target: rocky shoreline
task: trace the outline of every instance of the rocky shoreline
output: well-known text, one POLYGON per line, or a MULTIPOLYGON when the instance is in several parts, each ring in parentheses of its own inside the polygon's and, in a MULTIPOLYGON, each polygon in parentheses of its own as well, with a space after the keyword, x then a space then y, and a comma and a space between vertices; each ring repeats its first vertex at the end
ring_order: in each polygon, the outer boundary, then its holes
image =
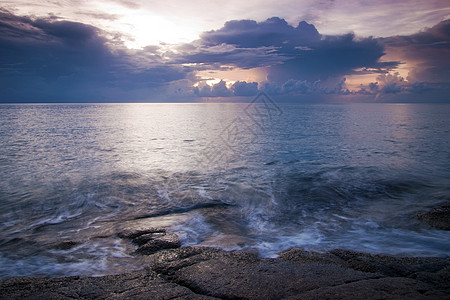
POLYGON ((22 277, 0 280, 0 299, 189 299, 426 299, 450 299, 450 260, 445 258, 397 257, 370 254, 338 249, 323 253, 311 252, 296 248, 288 249, 279 253, 279 258, 261 258, 252 250, 227 252, 218 248, 198 247, 182 247, 176 235, 161 229, 150 228, 145 230, 125 231, 118 234, 121 238, 129 240, 136 245, 135 255, 143 256, 147 269, 124 274, 95 277, 78 277, 50 278, 22 277))

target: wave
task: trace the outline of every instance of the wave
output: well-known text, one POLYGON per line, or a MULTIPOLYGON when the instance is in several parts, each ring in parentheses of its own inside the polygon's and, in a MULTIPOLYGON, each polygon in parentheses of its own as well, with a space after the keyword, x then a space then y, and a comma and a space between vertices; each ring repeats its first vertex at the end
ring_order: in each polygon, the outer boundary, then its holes
POLYGON ((124 222, 145 222, 163 220, 167 229, 177 233, 184 245, 218 246, 228 250, 257 248, 262 256, 275 256, 278 251, 291 247, 301 247, 318 250, 340 248, 378 253, 443 256, 450 254, 447 232, 431 229, 418 222, 414 215, 419 211, 444 203, 450 199, 450 191, 446 182, 429 182, 419 175, 398 173, 377 168, 340 166, 305 168, 294 163, 289 166, 274 164, 265 165, 259 169, 246 167, 202 173, 193 171, 172 173, 162 170, 155 170, 149 174, 118 172, 78 182, 63 179, 43 191, 21 198, 1 204, 7 206, 0 225, 0 272, 19 275, 13 269, 23 265, 28 275, 52 274, 63 275, 82 274, 86 275, 105 274, 111 269, 126 268, 126 264, 138 266, 129 256, 130 250, 114 235, 124 222), (10 256, 14 249, 22 249, 21 256, 10 256), (54 265, 54 270, 47 269, 46 265, 54 265))

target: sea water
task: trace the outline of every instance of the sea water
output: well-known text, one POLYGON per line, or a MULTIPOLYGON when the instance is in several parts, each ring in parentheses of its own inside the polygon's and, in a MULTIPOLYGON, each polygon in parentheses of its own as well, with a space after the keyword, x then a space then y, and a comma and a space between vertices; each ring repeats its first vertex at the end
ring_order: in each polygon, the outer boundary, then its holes
POLYGON ((281 104, 265 99, 261 102, 230 104, 209 103, 187 104, 40 104, 0 105, 0 277, 27 276, 104 275, 141 269, 143 265, 129 241, 120 239, 116 234, 125 228, 163 227, 179 236, 183 245, 215 246, 228 250, 255 248, 263 257, 274 257, 278 251, 291 247, 322 251, 338 248, 395 255, 446 256, 450 254, 450 234, 419 222, 416 217, 418 213, 449 202, 450 195, 450 104, 281 104))

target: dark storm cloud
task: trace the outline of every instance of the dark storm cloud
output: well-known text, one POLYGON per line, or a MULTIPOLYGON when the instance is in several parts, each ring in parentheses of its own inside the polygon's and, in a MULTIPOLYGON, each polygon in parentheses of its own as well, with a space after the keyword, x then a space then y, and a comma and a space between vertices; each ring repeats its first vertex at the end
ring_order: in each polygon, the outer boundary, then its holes
POLYGON ((222 28, 203 33, 199 39, 193 42, 176 46, 163 45, 149 46, 141 50, 129 50, 120 42, 121 38, 89 25, 61 20, 56 17, 40 18, 18 17, 0 8, 0 102, 31 101, 126 101, 155 100, 154 96, 159 93, 164 100, 173 95, 182 95, 186 97, 210 97, 253 96, 261 89, 272 95, 288 96, 292 98, 298 95, 358 95, 366 97, 433 94, 438 99, 444 99, 450 89, 450 59, 450 21, 444 21, 433 27, 411 36, 398 36, 381 39, 359 38, 352 34, 329 36, 321 35, 312 24, 300 22, 296 27, 279 18, 271 18, 261 22, 249 20, 229 21, 222 28), (199 70, 231 70, 236 67, 246 69, 261 67, 267 71, 267 81, 262 83, 238 81, 231 85, 221 81, 211 86, 205 84, 204 79, 196 77, 199 70), (353 74, 378 74, 377 81, 360 87, 359 91, 348 91, 345 82, 345 76, 353 74), (404 78, 392 72, 401 63, 393 60, 381 62, 380 58, 388 51, 390 56, 407 63, 411 69, 408 77, 404 78), (192 90, 192 84, 201 81, 199 85, 192 90))
POLYGON ((392 51, 406 61, 410 62, 413 68, 408 76, 408 80, 419 82, 450 82, 450 20, 446 20, 438 24, 433 27, 413 35, 407 36, 396 36, 382 39, 383 43, 392 51))
POLYGON ((381 39, 381 43, 386 46, 391 55, 395 55, 408 64, 409 72, 407 78, 401 77, 399 73, 387 74, 381 74, 376 78, 377 82, 373 82, 366 86, 362 86, 358 93, 366 95, 376 95, 377 99, 386 99, 395 95, 408 95, 410 100, 415 97, 420 101, 424 101, 422 94, 434 101, 449 101, 448 97, 450 89, 450 20, 446 20, 432 27, 415 34, 407 36, 397 36, 381 39))
POLYGON ((201 35, 201 40, 196 42, 197 46, 195 54, 184 56, 188 60, 194 58, 196 62, 201 61, 210 63, 219 61, 223 64, 229 64, 240 67, 250 67, 263 66, 268 67, 268 80, 282 84, 290 79, 314 81, 351 74, 357 69, 364 68, 381 69, 386 70, 397 66, 399 62, 380 62, 379 59, 385 54, 383 46, 376 40, 371 38, 357 38, 352 34, 337 36, 322 36, 313 25, 302 21, 295 27, 288 24, 285 20, 278 18, 271 18, 259 23, 251 20, 228 21, 222 29, 206 32, 201 35), (220 52, 215 51, 214 56, 210 54, 211 49, 221 47, 225 49, 231 45, 233 51, 224 51, 222 57, 220 52), (249 57, 258 57, 258 51, 265 52, 265 57, 252 61, 249 57))
POLYGON ((212 45, 206 45, 195 42, 191 45, 185 45, 178 47, 178 54, 168 53, 173 63, 193 63, 205 65, 205 69, 220 69, 226 66, 231 66, 245 69, 249 69, 257 67, 264 67, 270 65, 278 64, 289 58, 279 54, 273 47, 267 47, 263 46, 256 48, 244 48, 226 44, 212 45))
POLYGON ((258 23, 252 20, 239 20, 226 22, 223 28, 206 32, 200 36, 206 45, 230 44, 235 45, 240 48, 256 48, 265 46, 268 47, 272 46, 277 47, 296 46, 309 45, 319 41, 321 36, 314 26, 305 22, 300 22, 296 28, 292 27, 283 19, 274 17, 262 22, 258 23))
MULTIPOLYGON (((118 48, 112 51, 108 44, 112 42, 101 36, 101 32, 95 27, 80 23, 65 21, 55 21, 51 19, 35 19, 15 16, 5 11, 0 11, 0 87, 2 91, 0 101, 4 102, 15 101, 97 101, 108 100, 121 94, 133 98, 133 90, 157 87, 168 82, 184 78, 186 73, 181 66, 174 66, 162 64, 159 56, 154 54, 155 49, 148 49, 131 54, 127 50, 118 48), (146 64, 140 64, 141 59, 146 64)), ((132 100, 123 98, 119 100, 132 100)))
MULTIPOLYGON (((398 66, 399 62, 395 61, 385 62, 380 62, 380 58, 385 54, 384 47, 378 40, 371 38, 358 38, 351 34, 335 36, 325 36, 320 34, 313 25, 302 21, 295 27, 288 24, 285 20, 278 18, 270 18, 263 22, 258 22, 251 20, 239 20, 227 22, 222 28, 203 33, 200 39, 192 43, 183 45, 178 54, 171 57, 180 63, 198 63, 205 69, 219 69, 225 66, 248 69, 256 67, 266 67, 268 82, 257 87, 273 95, 296 95, 331 94, 346 95, 350 93, 345 84, 345 76, 362 72, 369 73, 385 73, 398 66)), ((212 91, 213 87, 204 86, 193 89, 195 94, 201 96, 216 96, 212 91)), ((230 88, 227 94, 236 96, 236 91, 230 88)), ((226 94, 223 90, 221 96, 226 94)))
POLYGON ((295 28, 289 25, 285 20, 275 17, 259 23, 252 20, 239 20, 226 22, 223 28, 206 32, 202 34, 200 39, 190 44, 185 44, 179 48, 180 54, 171 56, 173 60, 181 63, 186 62, 208 64, 215 68, 225 65, 229 65, 246 69, 271 66, 281 64, 286 61, 290 61, 301 51, 306 49, 309 50, 308 46, 319 42, 321 37, 313 25, 302 22, 295 28))
POLYGON ((378 98, 382 95, 396 95, 419 96, 428 93, 437 101, 445 100, 449 88, 450 76, 450 60, 448 59, 450 51, 450 21, 444 21, 431 28, 409 36, 399 36, 381 39, 356 37, 353 33, 331 36, 321 35, 312 24, 301 22, 295 27, 288 24, 284 19, 272 18, 262 22, 249 20, 229 21, 220 29, 206 32, 201 35, 201 39, 189 45, 190 49, 177 57, 181 61, 195 58, 195 62, 203 62, 203 68, 221 68, 225 65, 244 68, 266 67, 268 81, 257 87, 273 95, 350 95, 372 95, 378 98), (365 86, 358 91, 348 91, 345 82, 346 75, 378 74, 377 81, 365 86), (410 70, 408 78, 403 78, 394 70, 406 61, 410 70), (387 51, 397 60, 380 61, 387 51))
POLYGON ((341 36, 328 36, 316 43, 308 45, 309 49, 287 49, 284 53, 288 52, 292 54, 293 58, 281 64, 269 67, 269 80, 280 82, 284 82, 290 79, 300 79, 312 81, 353 74, 358 69, 363 68, 388 69, 397 66, 398 62, 388 62, 382 63, 378 60, 384 55, 383 48, 376 40, 369 38, 357 40, 352 33, 341 36))

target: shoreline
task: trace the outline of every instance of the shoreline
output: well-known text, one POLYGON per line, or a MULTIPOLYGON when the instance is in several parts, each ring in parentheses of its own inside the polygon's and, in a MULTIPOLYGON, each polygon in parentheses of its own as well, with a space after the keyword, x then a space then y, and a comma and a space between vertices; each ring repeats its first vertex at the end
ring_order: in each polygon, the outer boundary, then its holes
POLYGON ((261 258, 252 250, 227 251, 217 248, 194 246, 182 247, 176 235, 157 228, 143 230, 125 231, 117 234, 137 246, 135 255, 140 255, 146 267, 144 270, 121 274, 96 277, 82 277, 78 276, 57 278, 25 277, 16 277, 0 280, 0 299, 121 299, 125 298, 140 299, 318 299, 419 299, 423 298, 444 299, 450 297, 450 259, 434 257, 400 257, 385 255, 377 255, 353 251, 337 249, 322 253, 307 251, 300 248, 292 248, 279 252, 278 258, 261 258))

